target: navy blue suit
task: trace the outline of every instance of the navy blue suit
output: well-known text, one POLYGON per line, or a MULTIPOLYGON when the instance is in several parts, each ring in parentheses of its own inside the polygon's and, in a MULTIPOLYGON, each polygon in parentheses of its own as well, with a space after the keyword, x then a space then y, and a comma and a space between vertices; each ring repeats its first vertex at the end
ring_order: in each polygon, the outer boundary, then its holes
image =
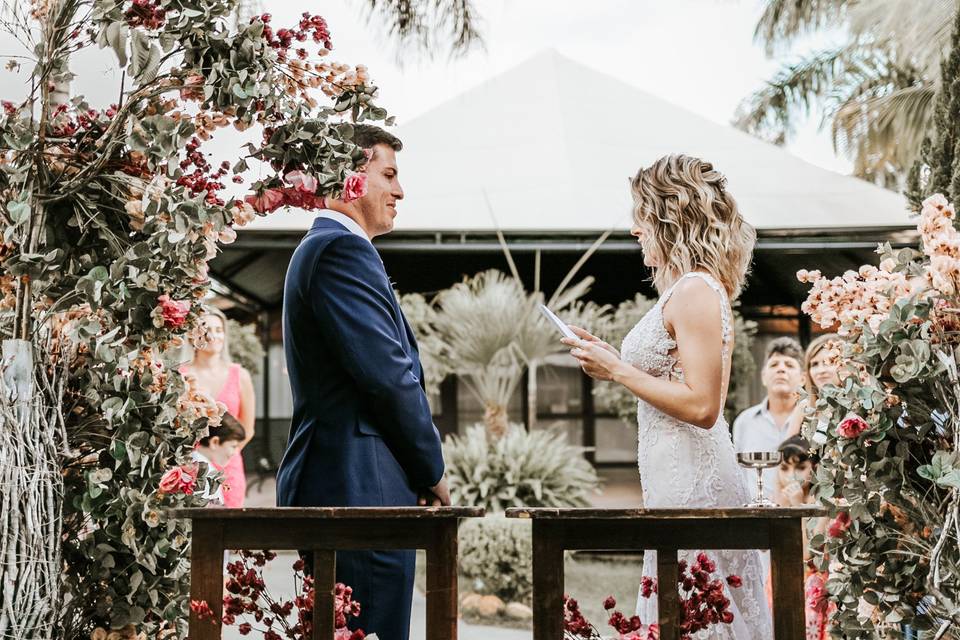
MULTIPOLYGON (((286 276, 283 311, 283 341, 293 397, 293 416, 287 447, 277 475, 277 503, 282 506, 416 506, 418 491, 439 483, 444 470, 439 433, 432 423, 415 338, 397 302, 377 251, 368 241, 353 234, 337 221, 319 217, 293 254, 286 276)), ((415 551, 338 552, 337 556, 337 580, 353 587, 355 599, 362 604, 362 616, 350 625, 378 635, 383 640, 407 640, 414 575, 415 551)))

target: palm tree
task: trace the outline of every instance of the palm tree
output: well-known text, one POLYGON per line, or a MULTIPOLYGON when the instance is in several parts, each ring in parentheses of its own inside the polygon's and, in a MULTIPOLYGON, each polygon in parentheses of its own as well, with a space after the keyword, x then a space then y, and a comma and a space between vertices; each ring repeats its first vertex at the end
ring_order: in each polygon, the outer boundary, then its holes
MULTIPOLYGON (((482 46, 483 42, 479 29, 479 19, 473 0, 365 0, 365 10, 368 23, 381 23, 394 40, 399 52, 415 52, 430 58, 445 48, 451 56, 463 55, 475 46, 482 46)), ((238 22, 245 22, 264 11, 263 0, 240 0, 236 6, 235 16, 238 22)))
POLYGON ((843 23, 851 35, 848 43, 808 54, 796 63, 785 65, 767 84, 743 102, 734 121, 737 127, 781 145, 794 133, 796 113, 808 113, 817 105, 825 110, 824 126, 829 123, 835 149, 854 160, 854 174, 889 187, 901 187, 907 172, 916 159, 930 125, 935 96, 940 84, 940 63, 949 43, 952 18, 958 7, 955 0, 768 0, 755 31, 755 38, 764 45, 768 56, 785 52, 800 35, 843 23))

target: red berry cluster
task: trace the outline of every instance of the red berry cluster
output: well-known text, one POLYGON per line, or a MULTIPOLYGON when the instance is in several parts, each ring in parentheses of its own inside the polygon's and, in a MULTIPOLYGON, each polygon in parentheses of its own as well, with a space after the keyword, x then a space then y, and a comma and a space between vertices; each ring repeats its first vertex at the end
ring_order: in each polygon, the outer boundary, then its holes
MULTIPOLYGON (((228 580, 225 587, 228 593, 224 598, 223 624, 231 626, 237 624, 238 615, 252 615, 255 622, 261 624, 265 628, 255 628, 250 622, 243 622, 236 626, 241 635, 248 635, 254 631, 262 633, 264 640, 281 640, 285 638, 303 640, 312 637, 312 626, 315 591, 312 577, 304 575, 305 564, 300 558, 293 565, 298 592, 292 601, 277 600, 270 595, 263 580, 261 568, 277 556, 270 551, 254 552, 245 550, 240 552, 241 558, 227 565, 228 580), (295 614, 294 622, 290 620, 291 614, 295 614)), ((338 583, 335 588, 335 629, 346 629, 348 619, 360 615, 360 603, 352 600, 352 588, 338 583)), ((364 640, 366 634, 361 630, 355 630, 348 636, 349 640, 364 640)))
POLYGON ((194 137, 186 144, 186 158, 180 162, 180 167, 185 173, 177 180, 177 184, 188 188, 192 194, 206 193, 206 201, 211 204, 223 205, 225 201, 218 197, 217 193, 225 188, 224 184, 220 181, 228 172, 230 165, 228 161, 222 162, 216 171, 212 171, 212 166, 199 149, 202 143, 198 138, 194 137), (189 170, 193 167, 193 171, 189 170))
MULTIPOLYGON (((688 568, 687 561, 679 561, 678 566, 679 571, 678 582, 681 590, 687 594, 681 601, 681 611, 682 615, 679 627, 682 640, 689 640, 693 634, 718 623, 729 624, 734 620, 734 615, 730 609, 730 601, 724 593, 723 581, 719 579, 711 579, 711 575, 716 569, 716 565, 705 553, 699 552, 696 558, 696 562, 688 568)), ((645 576, 641 586, 641 595, 648 597, 657 592, 656 580, 645 576)), ((730 588, 739 588, 743 583, 738 575, 730 575, 725 579, 730 588)))
POLYGON ((597 637, 596 629, 585 619, 580 610, 578 601, 565 594, 564 599, 564 627, 565 635, 569 637, 589 639, 597 637))
POLYGON ((166 13, 164 9, 160 6, 159 0, 133 0, 131 5, 125 13, 124 17, 130 27, 143 27, 150 30, 159 29, 165 23, 166 13))
MULTIPOLYGON (((326 21, 320 15, 312 15, 308 12, 304 12, 297 28, 293 29, 282 28, 275 32, 270 25, 272 18, 271 14, 267 13, 251 19, 251 23, 258 20, 264 23, 263 36, 270 47, 278 50, 280 59, 284 60, 288 58, 290 49, 294 42, 306 42, 308 38, 328 49, 332 49, 331 37, 326 21)), ((305 59, 307 55, 307 50, 301 47, 294 52, 301 59, 305 59)))

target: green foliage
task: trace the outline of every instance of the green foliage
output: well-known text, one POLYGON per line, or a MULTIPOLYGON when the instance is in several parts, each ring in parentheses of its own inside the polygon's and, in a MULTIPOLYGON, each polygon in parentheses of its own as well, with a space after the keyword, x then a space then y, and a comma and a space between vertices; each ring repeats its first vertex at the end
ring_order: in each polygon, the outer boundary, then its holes
MULTIPOLYGON (((0 292, 21 321, 16 336, 49 335, 59 351, 50 356, 70 370, 65 389, 45 389, 37 404, 62 407, 68 447, 63 460, 64 503, 63 510, 64 607, 57 607, 62 638, 88 638, 97 627, 118 629, 130 623, 151 637, 186 636, 189 585, 189 524, 168 514, 171 508, 203 505, 199 495, 160 491, 160 477, 177 466, 189 465, 192 449, 220 409, 177 371, 179 349, 198 329, 199 303, 209 290, 208 262, 232 233, 227 227, 248 223, 254 212, 246 202, 221 199, 216 185, 224 176, 197 164, 196 145, 218 127, 263 125, 272 131, 233 167, 237 176, 247 171, 247 158, 263 159, 265 180, 253 186, 276 185, 292 170, 308 171, 319 183, 313 198, 340 192, 344 175, 357 169, 365 154, 351 142, 354 121, 386 119, 385 111, 371 102, 376 89, 365 82, 365 71, 324 71, 337 81, 320 86, 332 99, 323 106, 312 97, 314 86, 297 78, 299 59, 268 39, 263 21, 232 27, 234 0, 160 0, 164 19, 150 26, 141 23, 128 0, 67 0, 32 4, 39 18, 33 23, 24 15, 25 39, 35 41, 32 91, 22 105, 7 105, 0 116, 0 138, 5 161, 0 168, 0 214, 4 236, 0 292), (98 111, 79 95, 57 109, 50 91, 69 85, 69 57, 91 40, 114 51, 123 82, 117 106, 98 111), (28 276, 14 289, 15 276, 28 276)), ((259 365, 248 330, 240 330, 233 338, 246 352, 250 369, 259 365)), ((327 50, 305 42, 322 59, 327 50)), ((198 491, 212 479, 200 475, 198 491)), ((19 20, 3 25, 21 29, 19 20)))
POLYGON ((258 375, 262 368, 265 350, 258 334, 258 328, 256 323, 242 324, 232 319, 227 320, 227 333, 229 337, 229 354, 232 361, 238 363, 252 375, 258 375))
POLYGON ((582 448, 569 445, 564 434, 556 431, 539 430, 529 433, 520 425, 511 425, 503 437, 491 442, 481 425, 470 426, 462 436, 449 436, 443 446, 452 499, 455 504, 485 507, 488 512, 498 512, 514 506, 545 507, 577 507, 588 505, 588 496, 598 488, 599 481, 594 468, 584 459, 582 448))
POLYGON ((943 194, 949 201, 960 197, 960 132, 960 11, 956 11, 949 53, 941 67, 941 80, 935 103, 933 117, 933 131, 923 145, 921 155, 912 168, 906 194, 913 210, 919 210, 923 200, 935 193, 943 194))
POLYGON ((471 581, 470 589, 477 593, 495 595, 508 602, 513 601, 529 602, 532 595, 532 525, 528 520, 511 519, 498 515, 479 519, 468 519, 460 526, 459 533, 460 572, 462 576, 471 581))
MULTIPOLYGON (((957 377, 958 339, 957 296, 922 287, 877 286, 867 275, 857 285, 852 279, 826 291, 817 282, 809 300, 834 300, 832 309, 851 311, 841 316, 842 355, 841 384, 824 388, 804 424, 804 434, 810 439, 819 426, 827 425, 826 441, 821 447, 814 494, 833 516, 846 511, 851 518, 851 527, 813 537, 810 543, 821 569, 829 569, 828 591, 837 608, 833 618, 837 633, 849 638, 898 637, 902 622, 921 630, 938 629, 944 620, 954 616, 960 597, 960 558, 956 525, 960 471, 957 461, 960 388, 957 377), (864 313, 837 291, 844 286, 849 291, 856 286, 872 292, 870 306, 864 313), (857 435, 838 427, 854 415, 865 421, 869 428, 857 435)), ((912 250, 892 251, 888 245, 882 248, 887 268, 920 286, 928 283, 929 258, 912 250)), ((820 314, 814 301, 807 307, 820 314)), ((958 638, 956 630, 943 637, 958 638)))
MULTIPOLYGON (((731 365, 731 372, 725 412, 729 420, 749 406, 748 383, 756 373, 756 364, 750 350, 753 336, 756 332, 756 323, 744 319, 734 308, 734 336, 735 342, 731 365)), ((634 299, 622 303, 610 314, 601 316, 595 335, 618 348, 621 341, 633 327, 653 306, 655 302, 638 293, 634 299)), ((621 385, 610 382, 595 382, 594 394, 600 407, 606 407, 630 425, 636 422, 637 398, 621 385)))

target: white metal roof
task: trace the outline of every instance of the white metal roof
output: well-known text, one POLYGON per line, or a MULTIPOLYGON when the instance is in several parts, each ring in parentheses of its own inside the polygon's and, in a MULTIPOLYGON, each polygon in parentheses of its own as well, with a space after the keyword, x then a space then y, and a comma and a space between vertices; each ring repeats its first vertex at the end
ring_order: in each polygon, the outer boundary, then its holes
MULTIPOLYGON (((735 195, 746 218, 758 229, 911 226, 905 199, 897 193, 809 164, 781 148, 700 116, 549 50, 414 119, 396 131, 405 144, 399 157, 400 177, 407 196, 399 206, 396 230, 419 231, 540 231, 545 232, 599 230, 629 227, 630 196, 628 179, 640 168, 669 153, 686 153, 708 160, 728 177, 728 189, 735 195)), ((314 217, 310 212, 288 209, 257 220, 247 228, 270 230, 306 229, 314 217)))

